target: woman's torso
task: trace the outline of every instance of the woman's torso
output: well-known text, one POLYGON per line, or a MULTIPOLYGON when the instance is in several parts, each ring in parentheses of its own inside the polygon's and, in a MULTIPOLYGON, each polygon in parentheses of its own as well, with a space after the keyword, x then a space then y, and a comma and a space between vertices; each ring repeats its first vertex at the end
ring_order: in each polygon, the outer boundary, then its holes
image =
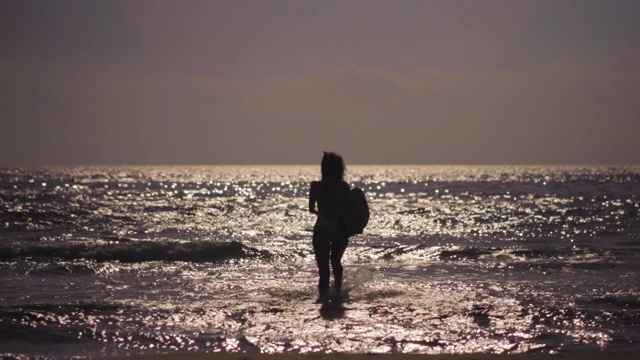
POLYGON ((319 214, 326 217, 339 217, 344 214, 345 210, 348 205, 349 193, 349 186, 346 182, 342 181, 338 183, 329 183, 321 181, 314 181, 311 186, 317 200, 318 210, 319 214))

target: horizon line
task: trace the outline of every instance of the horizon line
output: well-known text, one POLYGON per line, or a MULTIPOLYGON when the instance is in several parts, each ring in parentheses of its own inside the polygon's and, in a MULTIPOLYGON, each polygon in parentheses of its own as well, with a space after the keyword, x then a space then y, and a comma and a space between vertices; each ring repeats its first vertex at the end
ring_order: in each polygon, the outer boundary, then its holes
MULTIPOLYGON (((320 163, 274 163, 270 164, 264 163, 222 163, 200 164, 129 164, 123 163, 119 164, 111 163, 106 163, 102 164, 42 164, 20 165, 0 165, 0 169, 17 168, 61 167, 181 167, 203 167, 226 166, 291 166, 320 166, 320 163)), ((502 166, 507 167, 514 166, 533 167, 537 166, 542 167, 562 166, 567 167, 635 167, 640 166, 640 164, 619 164, 591 163, 587 164, 577 163, 529 163, 451 163, 352 163, 346 165, 347 169, 352 166, 448 166, 453 167, 457 166, 482 167, 494 166, 498 167, 502 166)))

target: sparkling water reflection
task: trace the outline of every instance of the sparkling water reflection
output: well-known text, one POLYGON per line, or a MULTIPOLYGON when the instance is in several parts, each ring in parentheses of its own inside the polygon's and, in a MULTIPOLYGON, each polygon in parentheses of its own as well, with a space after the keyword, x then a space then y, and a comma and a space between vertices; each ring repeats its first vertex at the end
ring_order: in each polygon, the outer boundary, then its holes
POLYGON ((366 190, 373 216, 364 235, 353 238, 345 256, 348 296, 339 307, 314 304, 316 275, 310 240, 313 217, 306 212, 308 183, 317 177, 317 166, 146 167, 1 169, 0 176, 0 325, 5 335, 0 341, 0 353, 59 356, 123 354, 176 351, 309 352, 456 353, 640 349, 640 222, 639 217, 640 169, 636 167, 572 167, 352 166, 348 174, 349 182, 366 190))

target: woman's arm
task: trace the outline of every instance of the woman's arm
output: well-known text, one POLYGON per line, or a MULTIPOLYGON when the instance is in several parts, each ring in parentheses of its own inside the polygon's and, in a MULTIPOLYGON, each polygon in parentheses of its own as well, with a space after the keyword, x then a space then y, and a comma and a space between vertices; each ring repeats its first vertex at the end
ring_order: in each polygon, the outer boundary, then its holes
POLYGON ((316 195, 317 190, 316 183, 312 181, 309 193, 309 212, 314 213, 312 214, 317 214, 317 210, 315 208, 317 200, 317 193, 316 195))
POLYGON ((349 185, 345 182, 343 182, 340 188, 339 192, 340 206, 340 215, 343 221, 347 228, 351 227, 352 220, 351 216, 353 213, 353 205, 351 199, 350 189, 349 185))

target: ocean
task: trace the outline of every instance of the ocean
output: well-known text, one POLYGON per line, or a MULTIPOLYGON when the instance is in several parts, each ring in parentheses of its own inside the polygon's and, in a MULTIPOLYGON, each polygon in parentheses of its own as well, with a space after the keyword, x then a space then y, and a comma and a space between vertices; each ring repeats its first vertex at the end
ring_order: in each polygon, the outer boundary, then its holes
POLYGON ((11 358, 127 355, 177 352, 348 353, 556 353, 580 351, 639 351, 640 341, 640 167, 484 166, 350 166, 347 171, 347 181, 365 192, 372 214, 364 234, 352 237, 344 257, 346 294, 343 303, 316 304, 317 271, 310 239, 315 217, 307 211, 309 182, 320 177, 318 166, 106 167, 0 168, 0 356, 11 358))

